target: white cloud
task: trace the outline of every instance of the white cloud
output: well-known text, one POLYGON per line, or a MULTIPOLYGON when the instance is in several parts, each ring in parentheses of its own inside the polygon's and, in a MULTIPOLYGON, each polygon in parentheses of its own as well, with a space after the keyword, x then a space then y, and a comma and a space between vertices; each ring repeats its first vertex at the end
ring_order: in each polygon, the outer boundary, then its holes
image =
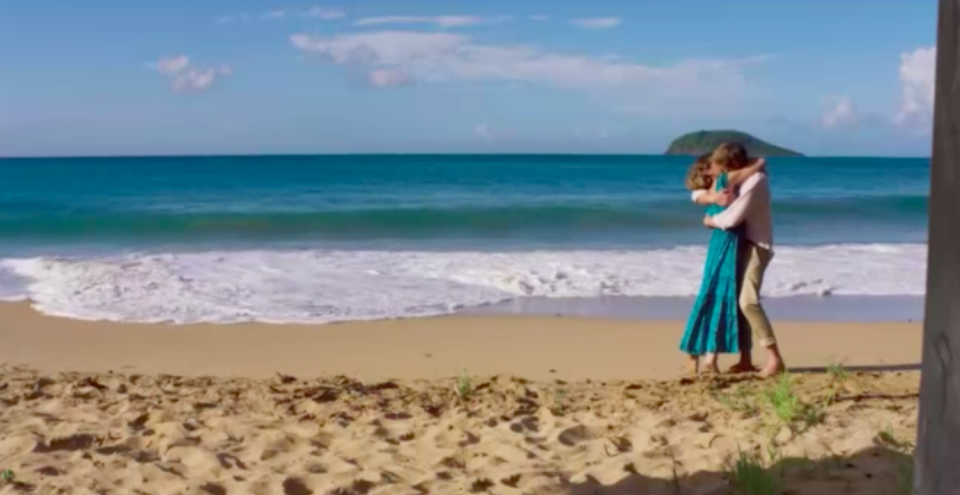
POLYGON ((173 78, 172 85, 173 89, 178 92, 197 92, 205 90, 211 87, 216 78, 217 74, 214 69, 208 68, 199 69, 197 68, 191 68, 173 78))
POLYGON ((822 123, 824 128, 831 129, 856 126, 860 121, 860 113, 852 101, 846 97, 839 97, 830 102, 828 107, 823 116, 822 123))
POLYGON ((175 75, 185 70, 190 64, 189 57, 182 55, 176 56, 162 57, 155 65, 157 71, 165 75, 175 75))
MULTIPOLYGON (((769 60, 769 55, 732 60, 691 60, 667 67, 648 66, 610 56, 596 57, 558 53, 535 47, 480 44, 465 36, 446 32, 412 32, 382 31, 378 32, 348 34, 329 37, 306 34, 295 34, 290 37, 291 44, 302 52, 339 65, 371 74, 384 70, 403 73, 402 83, 443 84, 462 82, 516 83, 572 90, 591 91, 603 96, 620 97, 621 103, 636 106, 658 106, 665 108, 679 101, 691 106, 708 105, 715 101, 730 102, 748 87, 744 74, 746 66, 769 60)), ((383 82, 401 80, 394 76, 376 75, 370 80, 383 82)), ((397 84, 373 84, 380 87, 393 86, 397 84)))
POLYGON ((572 19, 568 22, 578 27, 585 29, 605 29, 617 27, 622 24, 622 19, 615 17, 604 17, 602 18, 584 18, 572 19))
POLYGON ((192 64, 189 58, 185 55, 163 57, 157 62, 147 66, 156 71, 168 79, 173 90, 179 93, 192 93, 203 92, 212 88, 218 79, 231 76, 233 72, 229 66, 224 65, 216 68, 208 67, 198 67, 192 64))
POLYGON ((539 22, 544 22, 549 21, 549 16, 545 15, 530 15, 532 16, 528 16, 528 19, 532 21, 539 22))
POLYGON ((275 10, 273 11, 265 12, 258 18, 261 20, 272 20, 281 19, 287 16, 287 12, 283 10, 275 10))
POLYGON ((370 84, 379 88, 385 88, 402 86, 408 84, 410 81, 410 77, 404 72, 400 70, 388 69, 375 69, 370 72, 369 77, 370 84))
POLYGON ((339 9, 322 7, 318 5, 314 5, 304 13, 307 17, 320 19, 323 20, 336 20, 346 17, 346 13, 339 9))
POLYGON ((246 24, 256 20, 261 21, 271 21, 300 16, 309 18, 325 20, 334 20, 346 17, 346 13, 339 9, 323 7, 315 5, 306 10, 286 10, 280 9, 268 11, 258 15, 251 15, 248 13, 241 13, 225 15, 217 19, 217 24, 233 24, 235 23, 246 24))
POLYGON ((390 16, 362 18, 354 23, 357 26, 371 26, 405 24, 432 24, 438 27, 446 29, 479 25, 485 21, 482 17, 472 16, 465 16, 443 15, 441 16, 390 16))
POLYGON ((911 52, 902 54, 899 70, 899 77, 901 89, 901 104, 899 112, 895 119, 898 123, 927 129, 931 126, 934 100, 936 60, 936 46, 919 48, 911 52))

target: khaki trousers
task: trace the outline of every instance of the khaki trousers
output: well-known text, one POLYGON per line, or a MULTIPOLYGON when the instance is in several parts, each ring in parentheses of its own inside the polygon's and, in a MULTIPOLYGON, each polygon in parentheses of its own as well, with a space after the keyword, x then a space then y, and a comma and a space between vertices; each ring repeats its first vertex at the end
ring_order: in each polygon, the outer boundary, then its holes
POLYGON ((761 304, 760 293, 765 272, 774 254, 770 250, 759 246, 745 239, 740 245, 738 256, 738 273, 740 280, 739 306, 742 314, 739 320, 741 329, 741 347, 753 335, 757 344, 763 347, 769 347, 776 344, 776 338, 771 324, 761 304))

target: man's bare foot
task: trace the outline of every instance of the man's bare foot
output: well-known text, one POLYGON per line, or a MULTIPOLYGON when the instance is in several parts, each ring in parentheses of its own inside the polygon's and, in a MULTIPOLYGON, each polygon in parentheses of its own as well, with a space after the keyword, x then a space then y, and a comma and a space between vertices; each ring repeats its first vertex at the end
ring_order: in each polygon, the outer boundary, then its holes
POLYGON ((760 370, 751 363, 741 363, 736 364, 728 369, 728 373, 733 374, 737 374, 754 373, 760 370))
POLYGON ((759 374, 760 378, 769 378, 777 376, 785 372, 786 368, 785 364, 781 361, 771 361, 761 370, 759 374))

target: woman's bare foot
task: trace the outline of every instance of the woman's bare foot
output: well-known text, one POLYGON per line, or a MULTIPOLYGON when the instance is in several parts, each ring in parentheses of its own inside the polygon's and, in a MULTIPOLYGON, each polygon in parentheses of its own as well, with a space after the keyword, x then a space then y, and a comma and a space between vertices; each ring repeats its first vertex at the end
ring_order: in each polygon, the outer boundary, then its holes
POLYGON ((703 368, 702 374, 720 374, 717 362, 717 358, 716 354, 708 354, 704 356, 702 370, 703 368))
POLYGON ((699 356, 688 355, 688 371, 691 375, 695 377, 699 374, 699 369, 700 361, 699 356))

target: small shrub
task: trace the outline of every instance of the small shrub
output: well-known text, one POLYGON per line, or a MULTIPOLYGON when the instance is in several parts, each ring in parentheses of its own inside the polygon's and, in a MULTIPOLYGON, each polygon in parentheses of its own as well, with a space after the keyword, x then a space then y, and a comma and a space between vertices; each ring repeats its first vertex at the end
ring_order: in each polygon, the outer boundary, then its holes
POLYGON ((758 408, 756 404, 756 398, 748 388, 742 386, 735 389, 732 394, 728 394, 714 393, 714 398, 722 405, 726 408, 733 411, 747 413, 753 415, 758 413, 758 408))
POLYGON ((566 392, 563 388, 557 389, 555 394, 553 412, 558 415, 563 415, 566 411, 565 402, 566 392))
MULTIPOLYGON (((899 439, 890 428, 878 433, 875 438, 875 442, 881 446, 906 455, 913 456, 915 451, 915 446, 909 441, 899 439)), ((914 486, 914 467, 912 459, 903 461, 898 465, 897 480, 897 490, 900 495, 912 495, 914 486)))
POLYGON ((876 441, 881 445, 896 451, 906 454, 912 454, 914 450, 914 446, 911 442, 897 438, 891 429, 886 429, 886 430, 879 432, 876 437, 876 441))
POLYGON ((831 363, 827 368, 827 374, 832 377, 836 381, 841 382, 845 382, 849 380, 850 376, 849 372, 845 368, 841 363, 831 363))
POLYGON ((780 462, 783 458, 782 453, 779 446, 777 445, 775 437, 770 439, 767 446, 768 464, 771 465, 775 465, 780 462))
POLYGON ((824 407, 828 407, 832 405, 835 401, 840 392, 839 387, 835 386, 831 386, 827 391, 823 399, 823 403, 824 407))
POLYGON ((806 428, 810 428, 822 424, 825 420, 826 414, 820 407, 813 405, 803 405, 802 420, 806 428))
POLYGON ((799 419, 802 412, 801 410, 803 405, 799 397, 794 392, 792 386, 792 379, 789 374, 784 373, 778 381, 774 388, 766 393, 767 402, 772 406, 775 415, 784 424, 791 425, 799 419))
POLYGON ((783 488, 781 481, 764 464, 760 454, 741 452, 735 461, 728 467, 727 472, 728 479, 735 491, 741 495, 781 495, 783 488))
POLYGON ((803 423, 805 428, 810 428, 823 422, 825 414, 821 408, 815 405, 804 403, 793 389, 791 376, 785 373, 780 378, 775 386, 764 395, 780 423, 795 431, 797 423, 803 423))
POLYGON ((471 379, 468 373, 464 369, 459 376, 456 386, 456 392, 460 399, 465 400, 471 396, 473 392, 473 388, 471 379))

